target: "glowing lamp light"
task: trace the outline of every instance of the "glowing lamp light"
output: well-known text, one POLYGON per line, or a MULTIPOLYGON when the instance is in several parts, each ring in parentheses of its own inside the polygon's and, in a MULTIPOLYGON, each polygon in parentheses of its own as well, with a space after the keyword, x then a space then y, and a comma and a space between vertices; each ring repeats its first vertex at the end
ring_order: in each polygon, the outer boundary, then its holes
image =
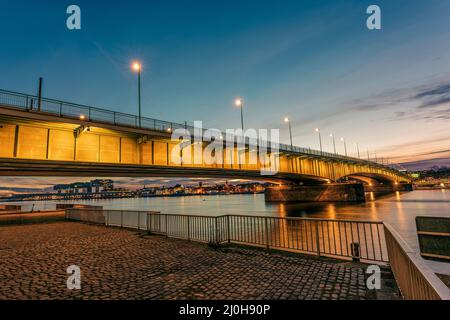
POLYGON ((79 118, 81 120, 85 120, 85 116, 84 115, 80 115, 79 118))
POLYGON ((243 102, 241 98, 237 98, 235 101, 235 105, 238 107, 242 107, 243 102))
POLYGON ((289 122, 289 118, 287 117, 285 117, 284 120, 284 122, 288 123, 289 122))
POLYGON ((168 127, 167 132, 172 132, 172 130, 173 129, 169 128, 168 127))
POLYGON ((132 63, 132 69, 137 72, 139 72, 141 69, 141 64, 138 62, 136 61, 132 63))
POLYGON ((319 128, 315 128, 315 132, 320 132, 320 129, 319 128))

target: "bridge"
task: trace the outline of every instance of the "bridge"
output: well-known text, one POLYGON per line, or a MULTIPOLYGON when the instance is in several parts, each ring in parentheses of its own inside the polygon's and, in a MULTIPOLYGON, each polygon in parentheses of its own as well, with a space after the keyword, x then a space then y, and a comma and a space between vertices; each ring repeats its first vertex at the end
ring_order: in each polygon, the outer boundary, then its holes
MULTIPOLYGON (((362 199, 365 191, 389 190, 409 190, 411 186, 409 177, 392 167, 366 160, 277 143, 276 147, 268 150, 276 155, 276 175, 262 175, 261 171, 267 164, 258 157, 256 163, 247 162, 253 150, 247 141, 244 148, 223 141, 224 151, 219 162, 211 163, 205 159, 199 164, 192 161, 176 161, 173 157, 173 149, 180 146, 181 142, 170 139, 175 129, 186 129, 194 133, 192 126, 147 118, 119 112, 4 90, 0 90, 0 176, 31 176, 148 177, 155 176, 236 178, 277 182, 280 186, 266 191, 266 199, 270 201, 354 201, 362 199)), ((181 152, 194 153, 194 143, 182 148, 181 152)), ((204 151, 206 143, 201 143, 204 151)))

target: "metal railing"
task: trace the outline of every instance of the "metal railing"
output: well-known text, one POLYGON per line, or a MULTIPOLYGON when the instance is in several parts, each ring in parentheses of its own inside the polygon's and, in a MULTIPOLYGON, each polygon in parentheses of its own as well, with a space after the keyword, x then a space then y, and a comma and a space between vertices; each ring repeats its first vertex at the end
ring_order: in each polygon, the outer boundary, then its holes
POLYGON ((175 238, 219 244, 224 242, 244 244, 267 248, 295 251, 317 255, 377 262, 387 262, 388 258, 384 240, 382 223, 375 221, 337 220, 327 219, 289 218, 235 215, 211 216, 197 216, 151 213, 148 218, 147 232, 160 234, 175 238))
POLYGON ((450 300, 450 289, 437 277, 415 251, 414 253, 396 231, 389 224, 378 221, 346 220, 302 218, 271 217, 236 215, 208 216, 198 216, 169 214, 147 211, 81 209, 71 208, 66 210, 66 217, 77 220, 101 223, 110 226, 132 228, 169 237, 214 244, 232 243, 304 253, 335 258, 373 263, 389 263, 404 299, 437 300, 450 300))
MULTIPOLYGON (((159 131, 164 132, 171 132, 179 128, 187 129, 192 133, 196 132, 194 126, 190 125, 186 122, 182 124, 154 119, 145 117, 141 117, 140 126, 139 124, 139 116, 109 110, 101 108, 52 99, 0 89, 0 105, 19 109, 27 111, 37 112, 60 117, 78 119, 83 115, 83 121, 90 121, 100 123, 118 125, 128 127, 159 131)), ((317 157, 325 157, 338 160, 349 161, 355 163, 368 164, 394 172, 397 174, 402 174, 392 167, 375 162, 357 158, 300 147, 277 143, 272 143, 270 148, 278 148, 280 152, 295 153, 317 157)), ((251 142, 248 138, 245 143, 249 144, 251 142)), ((222 133, 223 137, 226 137, 226 133, 222 133)), ((207 130, 208 129, 203 129, 203 133, 207 130)), ((267 145, 267 142, 263 144, 267 145)))
POLYGON ((411 300, 450 300, 450 290, 436 275, 419 255, 411 249, 408 245, 394 229, 388 224, 384 222, 385 235, 390 265, 395 277, 396 281, 404 299, 411 300))
POLYGON ((159 214, 159 212, 149 211, 142 211, 120 210, 104 210, 103 214, 105 218, 105 226, 113 226, 125 228, 129 228, 141 230, 148 230, 148 221, 149 215, 154 214, 159 214))

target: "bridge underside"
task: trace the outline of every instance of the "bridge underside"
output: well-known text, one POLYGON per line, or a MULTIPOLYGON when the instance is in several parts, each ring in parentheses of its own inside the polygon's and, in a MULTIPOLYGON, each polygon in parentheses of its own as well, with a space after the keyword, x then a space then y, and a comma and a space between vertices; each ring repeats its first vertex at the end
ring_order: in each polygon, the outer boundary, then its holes
POLYGON ((280 172, 274 175, 261 175, 260 171, 216 168, 174 167, 168 166, 123 164, 91 163, 61 161, 0 158, 0 176, 58 176, 75 177, 79 176, 86 177, 166 177, 209 178, 244 179, 258 181, 265 181, 280 184, 298 183, 308 185, 326 184, 329 180, 321 177, 306 175, 280 172))

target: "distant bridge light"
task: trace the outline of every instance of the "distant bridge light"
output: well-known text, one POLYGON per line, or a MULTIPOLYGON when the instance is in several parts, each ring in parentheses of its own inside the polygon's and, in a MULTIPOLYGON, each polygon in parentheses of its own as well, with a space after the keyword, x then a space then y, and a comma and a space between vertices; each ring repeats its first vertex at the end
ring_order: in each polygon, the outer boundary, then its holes
POLYGON ((85 120, 85 116, 83 114, 79 116, 80 120, 85 120))

